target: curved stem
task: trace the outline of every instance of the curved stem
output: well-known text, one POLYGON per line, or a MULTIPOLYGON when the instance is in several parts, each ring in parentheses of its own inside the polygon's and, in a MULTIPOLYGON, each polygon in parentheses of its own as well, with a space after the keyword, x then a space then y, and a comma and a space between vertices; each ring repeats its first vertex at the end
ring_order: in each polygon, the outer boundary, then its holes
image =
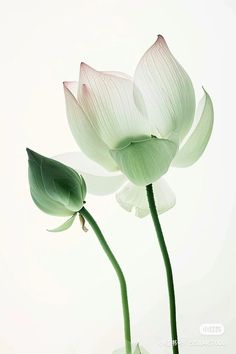
POLYGON ((164 260, 166 271, 168 287, 169 294, 170 316, 171 327, 172 339, 172 344, 173 354, 179 354, 178 343, 177 327, 176 316, 176 308, 175 297, 174 284, 171 264, 164 238, 157 211, 154 197, 152 183, 151 185, 146 186, 147 194, 148 201, 151 214, 157 235, 162 254, 164 260))
POLYGON ((102 247, 110 261, 118 277, 120 285, 122 301, 123 310, 124 326, 125 342, 126 354, 131 354, 131 339, 130 320, 128 300, 126 281, 120 266, 112 252, 101 231, 95 220, 93 218, 91 214, 83 207, 79 212, 87 221, 91 226, 97 237, 102 247))

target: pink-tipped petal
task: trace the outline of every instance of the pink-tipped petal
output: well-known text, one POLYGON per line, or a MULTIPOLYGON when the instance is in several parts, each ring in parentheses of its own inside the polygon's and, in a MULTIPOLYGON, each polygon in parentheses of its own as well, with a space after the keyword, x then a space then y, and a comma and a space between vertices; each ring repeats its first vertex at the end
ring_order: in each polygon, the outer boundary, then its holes
POLYGON ((150 131, 148 122, 137 107, 136 107, 133 94, 133 83, 130 79, 120 76, 96 71, 85 64, 81 64, 80 79, 78 94, 78 99, 82 104, 83 109, 89 117, 91 123, 98 134, 102 139, 110 148, 114 148, 127 138, 133 140, 145 135, 149 135, 150 131))
POLYGON ((64 89, 66 89, 76 98, 78 87, 78 82, 76 81, 64 81, 63 83, 64 89))
POLYGON ((106 145, 96 133, 89 120, 74 95, 76 88, 77 90, 78 83, 70 82, 66 82, 64 85, 64 91, 65 95, 67 116, 70 128, 73 135, 77 143, 82 151, 90 158, 100 164, 107 169, 112 171, 117 169, 117 167, 110 155, 108 148, 106 145))
POLYGON ((161 136, 167 138, 172 131, 178 133, 181 139, 186 135, 192 125, 195 108, 195 95, 191 80, 188 75, 171 53, 163 37, 159 35, 156 41, 146 52, 141 59, 136 69, 134 77, 134 81, 141 92, 145 102, 150 120, 159 132, 161 136))

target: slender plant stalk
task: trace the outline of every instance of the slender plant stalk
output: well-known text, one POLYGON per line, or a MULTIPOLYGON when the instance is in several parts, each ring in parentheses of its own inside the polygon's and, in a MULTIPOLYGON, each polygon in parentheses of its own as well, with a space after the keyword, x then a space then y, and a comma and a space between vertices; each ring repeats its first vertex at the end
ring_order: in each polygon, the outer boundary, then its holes
POLYGON ((153 192, 153 188, 152 184, 146 186, 147 194, 148 201, 151 214, 159 243, 164 261, 166 270, 167 279, 169 295, 170 316, 171 328, 172 340, 172 344, 173 354, 179 354, 178 343, 177 327, 176 316, 176 309, 175 296, 173 276, 171 264, 164 238, 157 211, 153 192))
POLYGON ((102 247, 110 261, 118 277, 120 285, 122 301, 123 313, 124 324, 125 344, 126 354, 131 354, 132 349, 131 348, 131 338, 130 321, 129 308, 127 290, 126 281, 124 275, 120 266, 112 252, 101 231, 95 220, 93 218, 91 214, 83 207, 79 213, 85 218, 92 228, 96 235, 102 247))

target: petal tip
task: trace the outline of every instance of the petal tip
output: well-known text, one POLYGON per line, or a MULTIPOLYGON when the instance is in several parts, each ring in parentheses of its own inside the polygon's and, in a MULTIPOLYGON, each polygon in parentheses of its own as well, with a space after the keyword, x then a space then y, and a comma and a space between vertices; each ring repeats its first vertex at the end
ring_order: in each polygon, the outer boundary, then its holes
POLYGON ((204 93, 204 96, 202 96, 206 98, 204 99, 210 99, 208 100, 212 101, 210 96, 208 92, 205 88, 206 87, 202 86, 202 89, 204 93))
POLYGON ((37 157, 38 154, 34 151, 27 147, 26 150, 27 154, 29 159, 35 159, 33 158, 37 157))
MULTIPOLYGON (((97 73, 97 70, 93 68, 89 65, 84 62, 81 62, 80 67, 80 76, 82 79, 82 81, 90 75, 95 74, 93 73, 97 73)), ((86 80, 87 82, 87 79, 86 80)))
POLYGON ((206 95, 208 94, 206 90, 202 84, 202 89, 206 95))
POLYGON ((89 89, 87 85, 83 83, 81 87, 82 89, 82 94, 86 96, 90 95, 89 94, 89 89))
POLYGON ((158 33, 156 41, 151 46, 147 51, 148 53, 148 50, 159 50, 168 48, 166 41, 163 35, 159 34, 158 33))
POLYGON ((80 65, 80 69, 82 70, 86 68, 87 67, 89 66, 84 62, 81 62, 80 65))
POLYGON ((84 62, 81 62, 80 65, 80 73, 84 72, 86 70, 87 66, 88 65, 84 62))
POLYGON ((84 62, 81 62, 80 67, 81 70, 94 70, 95 72, 95 69, 94 69, 89 65, 84 62))
POLYGON ((78 82, 76 81, 63 81, 63 88, 71 92, 72 92, 74 87, 72 86, 78 85, 78 82))
POLYGON ((161 41, 165 41, 164 36, 160 34, 157 35, 157 40, 161 41))
POLYGON ((69 82, 67 81, 63 81, 63 87, 64 89, 68 89, 69 82))
POLYGON ((162 34, 158 34, 157 37, 156 42, 154 43, 158 44, 162 45, 160 44, 165 44, 166 46, 166 42, 164 36, 162 34))

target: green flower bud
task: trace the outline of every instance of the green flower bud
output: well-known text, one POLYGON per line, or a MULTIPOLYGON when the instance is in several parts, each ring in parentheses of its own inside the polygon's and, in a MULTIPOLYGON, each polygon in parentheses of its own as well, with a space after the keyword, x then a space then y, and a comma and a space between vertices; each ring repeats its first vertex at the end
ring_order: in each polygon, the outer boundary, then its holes
POLYGON ((59 162, 49 158, 47 158, 27 148, 29 168, 28 172, 31 195, 36 205, 43 211, 51 215, 62 216, 69 216, 73 215, 80 210, 83 206, 86 193, 86 185, 84 179, 73 169, 59 162))

